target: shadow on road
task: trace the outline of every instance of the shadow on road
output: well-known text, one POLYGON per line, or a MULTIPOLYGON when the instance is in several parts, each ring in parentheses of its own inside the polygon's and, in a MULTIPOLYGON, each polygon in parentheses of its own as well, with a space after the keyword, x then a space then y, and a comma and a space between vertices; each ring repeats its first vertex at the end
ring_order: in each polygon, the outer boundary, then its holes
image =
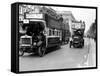
POLYGON ((61 49, 61 47, 50 47, 52 48, 47 48, 47 50, 46 54, 48 54, 61 49))
MULTIPOLYGON (((46 50, 46 54, 44 55, 48 55, 48 54, 58 50, 62 48, 60 47, 54 47, 50 48, 47 48, 46 50)), ((38 54, 34 53, 24 53, 26 54, 20 57, 39 57, 38 54)))

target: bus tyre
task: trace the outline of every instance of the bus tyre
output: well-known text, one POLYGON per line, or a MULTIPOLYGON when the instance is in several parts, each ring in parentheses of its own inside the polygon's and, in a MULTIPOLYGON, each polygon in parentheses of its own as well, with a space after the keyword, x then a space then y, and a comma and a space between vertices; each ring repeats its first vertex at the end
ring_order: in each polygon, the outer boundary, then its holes
POLYGON ((39 46, 38 49, 38 54, 41 58, 42 57, 45 55, 46 47, 42 46, 39 46))
POLYGON ((23 56, 24 55, 24 51, 20 50, 19 52, 19 56, 23 56))

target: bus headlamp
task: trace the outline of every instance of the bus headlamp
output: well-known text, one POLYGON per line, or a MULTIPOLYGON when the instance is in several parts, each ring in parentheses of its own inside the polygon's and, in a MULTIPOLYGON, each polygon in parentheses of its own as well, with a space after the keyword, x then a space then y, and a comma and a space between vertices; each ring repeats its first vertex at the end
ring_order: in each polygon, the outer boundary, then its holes
POLYGON ((34 45, 36 45, 36 42, 34 42, 34 45))

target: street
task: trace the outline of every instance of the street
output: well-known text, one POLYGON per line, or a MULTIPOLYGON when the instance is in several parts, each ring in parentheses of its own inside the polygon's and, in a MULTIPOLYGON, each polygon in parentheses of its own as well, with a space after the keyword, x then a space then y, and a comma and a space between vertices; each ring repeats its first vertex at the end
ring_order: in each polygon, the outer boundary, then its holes
MULTIPOLYGON (((61 69, 76 68, 80 68, 91 67, 95 67, 96 53, 96 45, 94 40, 92 39, 85 38, 85 46, 82 48, 69 48, 69 44, 62 45, 60 49, 55 49, 47 53, 45 56, 41 57, 37 56, 37 55, 25 53, 24 56, 20 56, 19 59, 19 70, 22 71, 29 71, 40 70, 44 70, 57 69, 61 69)), ((51 49, 53 49, 52 47, 51 49)), ((50 50, 49 48, 48 50, 50 50)))

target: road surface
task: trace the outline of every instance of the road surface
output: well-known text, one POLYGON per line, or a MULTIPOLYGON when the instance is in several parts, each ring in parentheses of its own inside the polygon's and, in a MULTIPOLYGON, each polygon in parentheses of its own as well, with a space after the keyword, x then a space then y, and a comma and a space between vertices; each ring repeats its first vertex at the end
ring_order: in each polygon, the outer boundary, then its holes
POLYGON ((19 57, 19 70, 22 71, 28 71, 41 70, 45 70, 58 69, 62 69, 75 68, 79 68, 90 67, 94 67, 96 66, 95 61, 96 63, 95 59, 96 61, 96 49, 95 45, 96 45, 94 40, 92 39, 85 38, 85 44, 84 48, 69 48, 69 44, 63 45, 62 45, 60 49, 48 49, 49 51, 52 50, 52 51, 47 53, 44 57, 40 57, 36 55, 32 54, 25 53, 24 56, 19 57))

